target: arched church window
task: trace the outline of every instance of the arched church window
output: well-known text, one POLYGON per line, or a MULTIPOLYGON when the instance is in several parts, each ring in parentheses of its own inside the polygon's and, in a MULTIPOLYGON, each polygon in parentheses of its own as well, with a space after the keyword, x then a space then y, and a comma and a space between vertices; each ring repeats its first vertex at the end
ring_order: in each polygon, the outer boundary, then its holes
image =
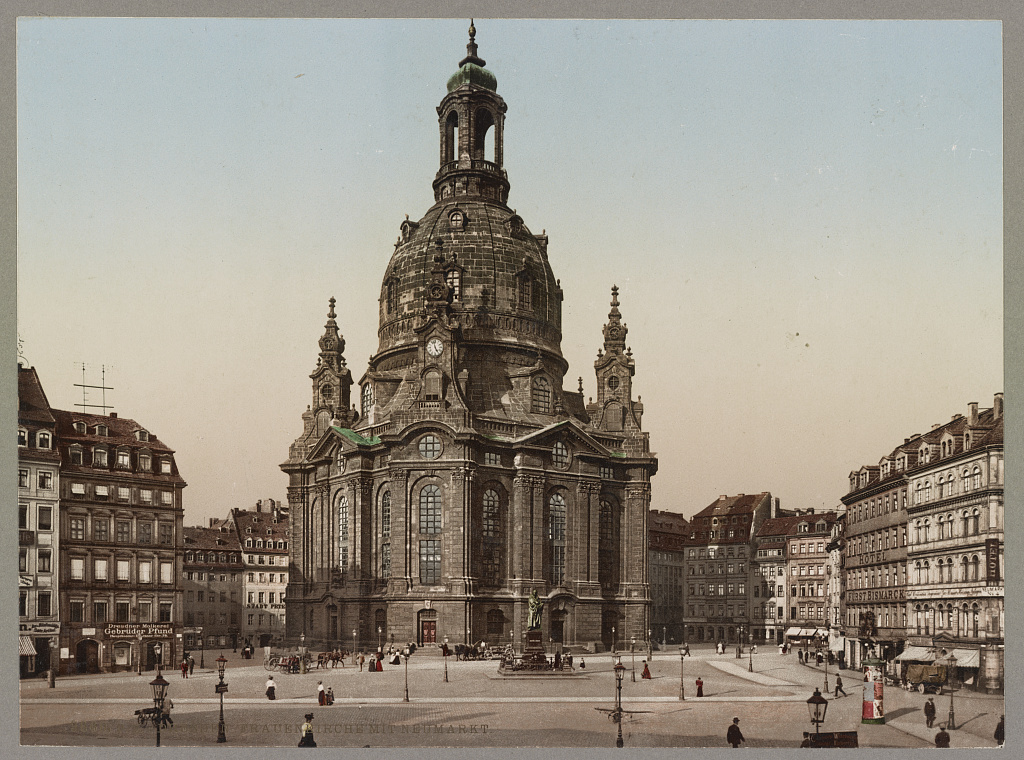
POLYGON ((390 538, 391 532, 391 499, 389 491, 385 491, 381 494, 380 501, 380 530, 382 538, 390 538))
POLYGON ((339 567, 342 572, 347 572, 348 568, 349 548, 349 508, 347 497, 341 495, 338 500, 339 550, 339 567))
POLYGON ((557 586, 564 582, 565 556, 566 503, 564 497, 558 493, 554 493, 549 500, 549 513, 548 536, 551 552, 550 581, 557 586))
POLYGON ((444 163, 449 163, 458 159, 458 149, 459 117, 458 112, 453 110, 449 113, 445 123, 444 148, 444 163))
POLYGON ((555 467, 564 468, 568 466, 569 460, 569 453, 568 448, 561 440, 554 443, 552 450, 552 462, 555 467))
POLYGON ((501 580, 501 569, 503 557, 501 535, 500 497, 497 491, 493 489, 487 489, 484 493, 482 503, 482 516, 481 523, 483 542, 483 579, 485 583, 496 584, 501 580))
POLYGON ((421 489, 419 500, 419 532, 423 534, 436 534, 441 532, 441 495, 440 488, 433 484, 428 484, 421 489))
POLYGON ((548 380, 542 376, 538 376, 533 379, 532 386, 532 411, 535 413, 550 414, 551 410, 551 389, 548 380))
POLYGON ((362 416, 368 419, 373 402, 373 393, 371 384, 367 383, 362 389, 361 406, 362 416))

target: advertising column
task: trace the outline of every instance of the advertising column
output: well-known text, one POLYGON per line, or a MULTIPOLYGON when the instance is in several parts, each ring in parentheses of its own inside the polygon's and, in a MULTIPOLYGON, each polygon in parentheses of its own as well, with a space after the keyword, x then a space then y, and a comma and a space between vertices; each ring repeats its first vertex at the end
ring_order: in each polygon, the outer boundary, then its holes
POLYGON ((862 705, 862 724, 885 724, 883 700, 883 692, 884 684, 883 677, 884 662, 873 657, 864 659, 862 668, 864 675, 862 705))

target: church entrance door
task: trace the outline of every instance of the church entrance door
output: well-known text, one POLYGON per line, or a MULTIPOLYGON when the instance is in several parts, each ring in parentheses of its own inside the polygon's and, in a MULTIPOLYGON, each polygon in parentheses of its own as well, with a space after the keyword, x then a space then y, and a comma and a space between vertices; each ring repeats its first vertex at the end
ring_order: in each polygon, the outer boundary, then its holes
POLYGON ((432 620, 423 620, 421 623, 421 641, 423 645, 432 644, 436 644, 436 621, 432 620))

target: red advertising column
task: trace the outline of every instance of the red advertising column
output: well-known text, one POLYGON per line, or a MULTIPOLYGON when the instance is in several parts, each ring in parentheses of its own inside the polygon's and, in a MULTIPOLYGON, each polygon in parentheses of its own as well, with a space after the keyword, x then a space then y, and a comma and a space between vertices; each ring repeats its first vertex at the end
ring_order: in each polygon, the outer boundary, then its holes
POLYGON ((873 658, 863 660, 863 671, 864 675, 862 705, 862 724, 885 724, 883 697, 884 682, 883 677, 883 661, 873 658))

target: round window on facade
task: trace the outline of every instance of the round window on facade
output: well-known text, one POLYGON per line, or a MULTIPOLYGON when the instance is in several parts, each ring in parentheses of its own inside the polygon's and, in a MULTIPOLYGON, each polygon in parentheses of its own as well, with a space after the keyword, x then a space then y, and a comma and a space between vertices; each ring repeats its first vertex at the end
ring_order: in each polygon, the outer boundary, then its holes
POLYGON ((552 462, 557 467, 563 468, 569 465, 569 451, 566 445, 563 442, 559 441, 552 446, 552 462))
POLYGON ((618 377, 612 374, 607 380, 607 385, 610 390, 614 390, 618 388, 620 382, 618 377))
POLYGON ((439 439, 433 435, 425 435, 420 439, 418 448, 421 456, 426 459, 434 459, 438 457, 441 451, 441 444, 439 439))

